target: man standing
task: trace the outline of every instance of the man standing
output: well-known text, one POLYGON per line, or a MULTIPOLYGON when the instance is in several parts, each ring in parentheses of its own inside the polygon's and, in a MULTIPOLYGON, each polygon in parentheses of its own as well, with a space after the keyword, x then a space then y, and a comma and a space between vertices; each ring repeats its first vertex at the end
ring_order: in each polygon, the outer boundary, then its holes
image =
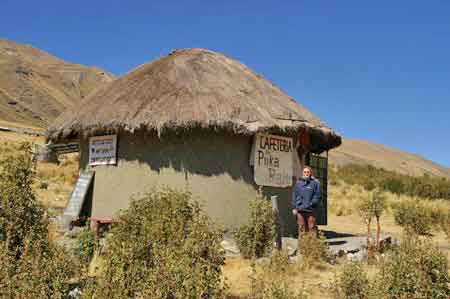
POLYGON ((299 229, 299 239, 302 233, 309 232, 315 236, 317 233, 315 211, 320 202, 321 198, 320 187, 320 182, 312 176, 312 169, 307 165, 303 170, 303 176, 298 181, 294 187, 292 194, 292 213, 296 216, 299 229))

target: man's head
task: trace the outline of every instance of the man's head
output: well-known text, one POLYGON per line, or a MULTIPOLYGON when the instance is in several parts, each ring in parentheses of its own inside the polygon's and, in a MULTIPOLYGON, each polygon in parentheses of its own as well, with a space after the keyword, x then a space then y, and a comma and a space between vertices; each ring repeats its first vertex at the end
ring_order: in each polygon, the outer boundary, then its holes
POLYGON ((307 166, 305 166, 303 170, 303 179, 309 180, 310 179, 312 175, 312 171, 311 167, 307 166))

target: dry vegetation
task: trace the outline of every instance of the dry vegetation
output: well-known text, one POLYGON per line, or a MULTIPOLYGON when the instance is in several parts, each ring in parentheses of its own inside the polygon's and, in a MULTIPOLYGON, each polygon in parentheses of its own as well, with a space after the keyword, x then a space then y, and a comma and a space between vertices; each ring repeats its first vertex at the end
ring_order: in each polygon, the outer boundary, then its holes
MULTIPOLYGON (((336 265, 322 260, 314 263, 304 258, 300 258, 295 262, 288 262, 286 252, 282 252, 256 262, 241 258, 227 258, 222 268, 222 272, 228 286, 229 298, 239 299, 250 298, 256 299, 263 298, 336 298, 336 281, 345 273, 351 276, 356 271, 349 267, 345 257, 337 260, 336 265)), ((366 197, 369 192, 359 185, 350 185, 338 179, 330 180, 328 201, 329 207, 329 225, 320 228, 324 230, 359 235, 366 235, 366 227, 357 210, 357 203, 366 197)), ((60 213, 66 203, 76 178, 78 166, 78 160, 77 156, 62 157, 60 165, 40 163, 37 166, 37 180, 33 187, 36 193, 37 199, 54 213, 60 213)), ((384 192, 386 199, 386 211, 381 217, 382 233, 391 235, 395 238, 401 238, 403 230, 396 222, 394 215, 397 207, 404 203, 414 203, 420 200, 422 208, 429 211, 430 215, 450 215, 450 200, 426 200, 404 195, 400 195, 384 192)), ((0 156, 4 156, 16 150, 19 143, 23 141, 34 143, 42 143, 43 139, 11 133, 0 133, 0 156)), ((450 241, 446 235, 449 226, 441 225, 437 222, 432 224, 429 234, 421 239, 431 239, 449 258, 450 241)), ((357 272, 364 271, 371 282, 378 275, 381 264, 373 263, 361 263, 357 272)), ((358 282, 359 277, 350 277, 358 282)), ((315 244, 310 251, 316 251, 315 244)), ((93 248, 88 246, 88 251, 93 248)))
MULTIPOLYGON (((65 206, 76 181, 78 173, 78 154, 70 154, 68 155, 63 155, 59 157, 60 163, 59 165, 48 163, 36 163, 36 180, 33 187, 38 199, 44 206, 48 208, 50 214, 56 214, 61 213, 65 206)), ((44 138, 10 132, 0 132, 0 158, 15 152, 21 143, 26 142, 32 144, 44 144, 44 138)))
MULTIPOLYGON (((397 207, 402 204, 407 204, 420 202, 421 208, 425 210, 430 216, 431 231, 428 235, 420 238, 429 240, 439 248, 450 261, 450 239, 445 235, 448 230, 448 219, 446 227, 441 227, 440 217, 444 215, 450 215, 450 201, 441 199, 431 200, 404 195, 398 195, 387 192, 383 192, 386 199, 386 209, 380 220, 382 233, 390 235, 395 239, 402 239, 404 229, 396 223, 394 215, 397 207)), ((284 271, 275 271, 275 276, 283 279, 289 289, 294 290, 300 290, 310 299, 327 298, 336 298, 335 288, 337 276, 349 269, 346 259, 342 258, 334 265, 324 262, 311 266, 301 261, 288 265, 284 271)), ((358 204, 371 193, 359 185, 350 185, 340 180, 333 180, 329 186, 328 202, 329 212, 329 225, 320 227, 323 230, 332 231, 344 234, 365 235, 367 228, 358 211, 358 204)), ((252 282, 252 270, 251 261, 240 258, 228 258, 224 267, 224 274, 228 281, 233 298, 250 298, 252 282)), ((379 271, 380 264, 360 263, 360 270, 366 272, 369 279, 374 279, 379 271)), ((268 281, 273 281, 274 273, 263 266, 259 265, 259 269, 265 269, 258 274, 268 281)), ((375 235, 375 226, 372 230, 372 234, 375 235)))

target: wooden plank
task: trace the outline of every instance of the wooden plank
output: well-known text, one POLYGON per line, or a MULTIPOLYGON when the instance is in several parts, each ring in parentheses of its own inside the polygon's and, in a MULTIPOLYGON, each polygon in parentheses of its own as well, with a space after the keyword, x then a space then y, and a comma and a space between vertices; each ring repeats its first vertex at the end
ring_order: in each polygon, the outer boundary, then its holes
POLYGON ((49 144, 48 147, 50 148, 58 154, 63 154, 70 153, 79 152, 79 143, 77 142, 72 142, 74 143, 60 144, 49 144))

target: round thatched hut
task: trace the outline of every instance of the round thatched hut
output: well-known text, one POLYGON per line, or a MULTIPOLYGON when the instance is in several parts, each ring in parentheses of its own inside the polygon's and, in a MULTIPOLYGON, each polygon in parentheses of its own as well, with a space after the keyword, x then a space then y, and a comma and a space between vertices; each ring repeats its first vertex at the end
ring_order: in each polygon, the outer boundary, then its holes
POLYGON ((47 131, 47 139, 53 143, 80 140, 80 170, 94 170, 92 197, 88 208, 91 218, 102 220, 114 218, 119 209, 127 207, 131 195, 141 193, 153 185, 166 185, 183 188, 188 187, 194 195, 204 202, 206 211, 227 227, 235 227, 246 220, 248 199, 254 197, 257 183, 255 163, 272 167, 289 167, 278 174, 275 168, 269 169, 268 179, 278 180, 272 184, 260 179, 265 195, 278 195, 283 214, 289 212, 290 190, 296 171, 309 153, 323 153, 341 144, 341 138, 311 113, 273 84, 244 65, 219 53, 202 49, 184 49, 174 51, 168 55, 138 67, 90 95, 77 108, 62 115, 47 131), (259 160, 255 160, 255 145, 267 146, 259 160), (270 150, 279 150, 284 158, 270 157, 270 150), (256 136, 272 136, 258 141, 256 136))

